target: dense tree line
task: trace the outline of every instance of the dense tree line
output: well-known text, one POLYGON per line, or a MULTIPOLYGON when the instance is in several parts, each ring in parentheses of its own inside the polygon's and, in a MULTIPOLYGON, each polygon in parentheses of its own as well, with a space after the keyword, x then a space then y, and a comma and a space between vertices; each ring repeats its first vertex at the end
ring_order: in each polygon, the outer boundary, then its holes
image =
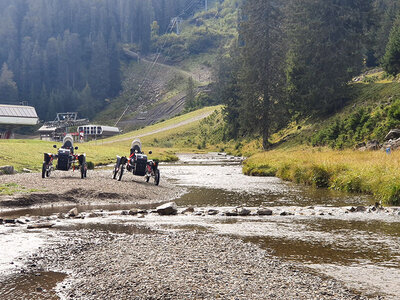
POLYGON ((396 49, 398 74, 400 70, 400 22, 398 1, 390 0, 245 0, 242 6, 239 23, 239 37, 237 43, 231 47, 230 52, 221 54, 216 71, 217 84, 216 93, 225 103, 225 117, 228 123, 227 132, 228 138, 255 134, 263 137, 263 147, 268 149, 270 135, 289 121, 303 115, 328 114, 342 107, 348 96, 349 83, 353 77, 359 74, 363 68, 384 65, 390 49, 396 49))
POLYGON ((171 18, 183 12, 187 13, 202 1, 185 0, 0 0, 0 66, 2 66, 0 81, 0 101, 9 102, 16 99, 26 101, 35 106, 41 118, 52 119, 56 111, 74 111, 78 109, 83 115, 91 117, 106 104, 105 99, 115 97, 121 89, 120 67, 120 45, 124 43, 135 44, 138 52, 147 53, 151 48, 151 25, 155 20, 159 25, 160 32, 166 32, 171 18))

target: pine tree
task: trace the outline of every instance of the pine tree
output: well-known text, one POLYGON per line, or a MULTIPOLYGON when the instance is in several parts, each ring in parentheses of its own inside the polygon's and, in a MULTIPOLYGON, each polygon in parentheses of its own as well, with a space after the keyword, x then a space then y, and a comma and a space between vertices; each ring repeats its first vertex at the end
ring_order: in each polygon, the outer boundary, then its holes
POLYGON ((387 73, 392 75, 396 75, 400 73, 400 16, 399 16, 393 26, 387 46, 385 55, 382 60, 382 65, 384 69, 387 73))
POLYGON ((8 67, 6 63, 4 63, 0 71, 0 101, 3 102, 14 102, 18 101, 18 92, 17 85, 13 78, 14 76, 12 71, 8 69, 8 67))
POLYGON ((102 35, 100 34, 92 45, 92 51, 90 67, 89 72, 89 84, 91 88, 92 94, 95 99, 99 101, 104 101, 108 95, 110 88, 110 73, 109 56, 106 44, 102 35))
POLYGON ((195 85, 192 77, 189 77, 187 83, 186 91, 185 108, 188 110, 192 110, 195 106, 195 85))
POLYGON ((116 34, 114 30, 112 30, 109 43, 109 61, 110 61, 109 65, 110 69, 109 68, 110 82, 110 89, 108 93, 111 97, 116 97, 121 89, 121 74, 120 66, 121 68, 120 61, 120 46, 117 40, 117 38, 116 34))
POLYGON ((348 83, 352 77, 358 74, 362 67, 366 33, 369 28, 370 15, 372 11, 372 0, 349 0, 337 2, 336 0, 290 0, 287 9, 287 18, 286 29, 288 37, 288 50, 286 71, 287 79, 287 87, 290 100, 295 109, 302 111, 318 110, 328 112, 341 106, 347 90, 348 83))
POLYGON ((263 148, 267 150, 270 146, 269 138, 275 125, 277 120, 275 112, 281 103, 281 92, 283 75, 282 68, 282 62, 284 50, 282 46, 283 41, 282 24, 282 14, 280 1, 274 0, 247 0, 243 8, 243 20, 240 26, 240 34, 245 45, 241 49, 243 62, 242 69, 240 73, 241 89, 241 96, 242 100, 240 104, 239 116, 241 131, 246 134, 253 133, 260 134, 263 140, 263 148))

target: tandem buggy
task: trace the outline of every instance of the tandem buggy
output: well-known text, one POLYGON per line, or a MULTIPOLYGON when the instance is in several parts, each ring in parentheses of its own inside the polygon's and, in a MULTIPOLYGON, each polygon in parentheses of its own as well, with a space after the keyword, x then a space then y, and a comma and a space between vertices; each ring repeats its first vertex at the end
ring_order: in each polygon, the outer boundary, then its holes
MULTIPOLYGON (((140 140, 134 140, 131 145, 130 153, 130 157, 122 156, 123 157, 117 156, 117 160, 113 172, 113 179, 118 179, 118 181, 121 181, 125 168, 128 172, 132 172, 133 175, 140 176, 144 176, 147 183, 151 177, 154 181, 154 185, 159 185, 160 177, 160 172, 158 168, 158 161, 148 160, 147 156, 142 151, 142 146, 140 140)), ((148 154, 152 154, 151 150, 148 154)))
MULTIPOLYGON (((75 155, 73 151, 79 149, 73 146, 73 140, 72 136, 68 135, 63 138, 63 144, 58 150, 57 154, 48 153, 44 153, 44 161, 42 167, 42 178, 49 177, 52 171, 54 170, 53 161, 57 159, 56 170, 69 171, 72 167, 73 171, 77 169, 80 170, 81 176, 82 179, 86 178, 87 172, 86 154, 75 155)), ((55 145, 52 147, 57 148, 57 146, 55 145)))

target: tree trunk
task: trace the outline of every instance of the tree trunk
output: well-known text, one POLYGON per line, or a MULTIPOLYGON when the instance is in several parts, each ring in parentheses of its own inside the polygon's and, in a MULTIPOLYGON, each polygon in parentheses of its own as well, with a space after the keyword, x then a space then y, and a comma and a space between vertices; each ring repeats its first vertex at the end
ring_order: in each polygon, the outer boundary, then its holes
POLYGON ((270 131, 270 98, 269 94, 268 89, 264 89, 263 102, 263 108, 261 124, 262 140, 263 147, 264 151, 269 149, 271 145, 269 141, 270 131))

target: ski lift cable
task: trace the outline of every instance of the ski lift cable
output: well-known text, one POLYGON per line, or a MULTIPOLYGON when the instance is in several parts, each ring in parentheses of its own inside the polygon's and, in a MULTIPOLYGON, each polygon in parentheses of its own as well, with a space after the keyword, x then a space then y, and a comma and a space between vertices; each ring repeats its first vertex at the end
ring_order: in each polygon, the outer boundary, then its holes
MULTIPOLYGON (((133 99, 135 99, 141 90, 146 80, 152 69, 156 63, 160 56, 163 48, 165 47, 166 43, 166 38, 162 46, 163 47, 160 47, 155 58, 152 63, 148 68, 146 71, 142 81, 139 85, 138 89, 132 98, 133 99)), ((131 104, 132 103, 128 103, 126 106, 126 107, 121 115, 115 124, 116 127, 126 113, 129 108, 131 104)), ((173 30, 173 26, 176 26, 175 25, 176 19, 172 25, 172 26, 168 26, 168 27, 165 34, 167 34, 170 30, 173 30)))
MULTIPOLYGON (((164 42, 161 47, 158 48, 156 57, 155 58, 152 63, 146 71, 141 84, 139 85, 138 89, 132 98, 133 99, 135 99, 143 87, 148 76, 156 64, 162 52, 162 51, 165 47, 167 40, 165 38, 164 42)), ((126 107, 117 121, 114 126, 117 126, 118 124, 124 116, 130 107, 132 102, 128 103, 126 107)), ((197 1, 196 0, 192 0, 181 13, 179 16, 180 16, 186 13, 186 11, 190 9, 195 5, 197 1)), ((168 27, 165 33, 166 34, 172 32, 173 29, 176 24, 177 20, 178 19, 174 18, 173 23, 169 26, 168 27)))
MULTIPOLYGON (((175 25, 177 25, 177 22, 179 22, 179 18, 190 9, 194 7, 198 2, 198 0, 191 0, 186 6, 183 10, 181 14, 180 14, 176 17, 172 19, 173 23, 171 26, 171 33, 175 25)), ((162 65, 163 64, 165 64, 167 57, 169 54, 171 50, 172 49, 169 49, 166 56, 163 57, 162 65)), ((152 91, 148 90, 147 90, 145 94, 145 97, 152 91)), ((154 99, 154 95, 150 97, 150 102, 154 99)), ((158 70, 155 75, 156 75, 160 72, 158 70)), ((158 63, 156 61, 156 63, 154 65, 158 63)), ((161 69, 160 67, 159 70, 161 69)))
MULTIPOLYGON (((190 9, 199 2, 196 0, 192 0, 186 7, 185 9, 186 11, 190 9)), ((165 56, 164 56, 162 61, 161 64, 165 64, 168 56, 171 51, 171 49, 170 48, 165 56)), ((149 89, 145 92, 144 97, 145 99, 150 92, 151 94, 151 91, 149 89)), ((151 104, 155 97, 154 93, 150 98, 149 102, 150 102, 151 104)), ((159 68, 154 75, 157 76, 161 69, 161 66, 159 66, 159 68)), ((177 16, 180 17, 183 13, 177 16)), ((213 18, 216 18, 216 16, 215 14, 213 18)), ((174 19, 176 19, 175 17, 174 19)), ((173 26, 172 27, 173 29, 173 26)))

